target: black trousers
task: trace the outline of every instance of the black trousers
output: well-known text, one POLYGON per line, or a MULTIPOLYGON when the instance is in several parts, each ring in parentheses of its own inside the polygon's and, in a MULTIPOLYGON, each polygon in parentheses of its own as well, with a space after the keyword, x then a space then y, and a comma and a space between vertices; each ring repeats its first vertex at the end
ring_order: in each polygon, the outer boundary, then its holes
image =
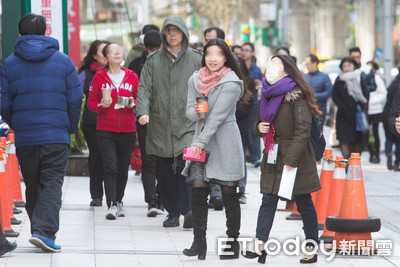
POLYGON ((144 192, 145 198, 145 202, 149 204, 154 204, 156 201, 156 160, 155 156, 151 155, 147 155, 145 147, 146 139, 146 125, 142 125, 136 121, 136 126, 139 142, 139 146, 141 151, 142 165, 141 176, 142 174, 142 181, 144 192))
POLYGON ((90 194, 92 199, 101 199, 102 201, 103 195, 103 169, 100 151, 97 141, 97 134, 96 125, 87 124, 83 123, 82 125, 82 129, 89 151, 89 156, 88 160, 90 183, 90 194))
POLYGON ((6 242, 7 241, 3 233, 4 230, 0 224, 0 246, 4 245, 6 242))
MULTIPOLYGON (((251 131, 251 137, 252 143, 248 146, 249 154, 249 158, 250 162, 254 164, 255 163, 261 159, 261 153, 260 138, 253 133, 253 131, 251 131)), ((258 109, 252 109, 252 124, 253 126, 256 122, 258 117, 258 109)))
POLYGON ((25 208, 31 221, 31 233, 40 235, 54 239, 56 234, 59 229, 59 213, 62 203, 62 188, 66 165, 69 152, 69 144, 48 144, 44 145, 20 147, 15 148, 26 187, 25 193, 26 195, 26 203, 25 208))
POLYGON ((121 202, 123 198, 128 176, 128 172, 132 150, 136 140, 136 136, 135 132, 126 133, 105 131, 98 131, 97 134, 99 150, 100 150, 103 166, 103 175, 107 206, 110 207, 111 203, 121 202))
POLYGON ((156 164, 158 187, 163 205, 169 214, 169 216, 178 217, 191 209, 191 201, 192 183, 186 181, 186 177, 180 174, 185 166, 185 162, 182 158, 182 154, 177 157, 175 158, 170 158, 156 157, 156 164))

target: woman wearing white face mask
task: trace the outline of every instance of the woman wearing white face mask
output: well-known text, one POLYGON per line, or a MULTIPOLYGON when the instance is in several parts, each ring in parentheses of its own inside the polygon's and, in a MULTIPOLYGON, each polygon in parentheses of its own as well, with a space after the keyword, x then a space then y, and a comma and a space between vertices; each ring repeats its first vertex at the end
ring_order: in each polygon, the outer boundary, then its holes
POLYGON ((283 168, 290 170, 297 169, 293 193, 298 209, 302 216, 305 236, 308 241, 307 248, 312 255, 305 255, 299 263, 311 263, 317 261, 316 246, 318 239, 318 227, 317 216, 310 193, 317 191, 321 188, 317 172, 315 154, 309 139, 312 121, 312 113, 317 115, 321 114, 317 107, 313 89, 304 79, 291 57, 284 55, 276 55, 271 60, 264 80, 261 98, 259 119, 255 126, 254 131, 256 135, 263 138, 265 148, 261 168, 261 190, 263 197, 258 216, 256 237, 260 243, 259 255, 254 248, 241 254, 247 258, 259 258, 259 263, 265 263, 266 253, 264 246, 268 240, 279 198, 277 194, 279 190, 283 168), (267 152, 273 148, 275 152, 277 147, 276 159, 275 163, 269 163, 267 152))

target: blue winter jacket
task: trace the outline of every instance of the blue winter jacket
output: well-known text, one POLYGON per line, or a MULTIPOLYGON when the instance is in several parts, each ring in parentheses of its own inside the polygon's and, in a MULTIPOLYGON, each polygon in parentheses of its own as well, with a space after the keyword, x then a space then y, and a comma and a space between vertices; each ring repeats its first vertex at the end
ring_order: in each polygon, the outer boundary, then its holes
MULTIPOLYGON (((263 75, 260 68, 254 63, 253 62, 249 69, 250 74, 252 75, 255 80, 257 80, 262 81, 263 77, 263 75)), ((259 106, 259 101, 254 101, 253 108, 254 109, 258 110, 259 106)))
POLYGON ((35 35, 23 35, 18 38, 15 44, 15 53, 7 58, 2 65, 0 70, 1 82, 1 114, 3 119, 15 132, 15 143, 17 147, 40 145, 55 143, 64 143, 69 144, 69 133, 74 133, 77 129, 79 120, 83 94, 78 76, 74 66, 69 57, 59 51, 59 45, 57 40, 51 37, 35 35))
POLYGON ((312 73, 308 73, 303 75, 305 79, 310 85, 314 90, 315 94, 315 96, 319 110, 323 112, 324 113, 326 113, 328 99, 332 96, 332 92, 333 88, 331 81, 329 77, 326 73, 321 72, 317 69, 316 71, 312 73))

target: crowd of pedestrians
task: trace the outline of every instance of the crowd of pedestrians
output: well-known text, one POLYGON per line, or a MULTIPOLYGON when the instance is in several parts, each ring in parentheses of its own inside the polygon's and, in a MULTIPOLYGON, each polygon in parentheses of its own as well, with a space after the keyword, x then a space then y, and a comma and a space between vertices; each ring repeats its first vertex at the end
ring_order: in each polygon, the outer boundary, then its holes
MULTIPOLYGON (((261 168, 260 189, 262 196, 255 233, 261 247, 268 241, 277 205, 282 172, 297 170, 293 197, 302 216, 305 238, 315 242, 307 242, 307 249, 314 252, 318 237, 318 221, 311 194, 321 188, 314 151, 307 149, 313 115, 317 116, 321 132, 330 113, 334 114, 337 137, 343 157, 348 159, 351 153, 360 153, 366 148, 370 151, 370 163, 380 163, 380 147, 379 124, 383 121, 388 169, 399 171, 400 149, 400 107, 400 73, 387 88, 375 61, 362 65, 360 48, 353 47, 340 63, 341 72, 332 85, 328 75, 319 70, 320 63, 316 54, 306 56, 304 74, 296 64, 296 59, 287 47, 278 47, 270 60, 264 74, 257 65, 255 46, 249 42, 228 47, 223 30, 217 27, 207 28, 204 32, 204 43, 190 44, 189 30, 181 16, 168 16, 160 30, 156 25, 145 25, 142 30, 141 42, 133 46, 125 61, 123 47, 105 40, 95 40, 91 44, 77 71, 69 57, 61 53, 56 39, 45 36, 46 20, 41 15, 29 14, 22 18, 18 25, 20 36, 16 41, 15 53, 5 60, 1 67, 1 116, 14 132, 18 158, 26 188, 26 208, 31 224, 31 243, 47 252, 61 251, 61 247, 55 243, 61 205, 61 190, 69 148, 69 135, 77 131, 83 102, 83 112, 80 124, 89 150, 90 206, 102 207, 104 191, 107 209, 105 218, 110 221, 127 215, 123 203, 131 154, 135 143, 139 143, 142 160, 141 175, 148 218, 168 213, 162 227, 179 227, 183 216, 183 228, 193 228, 193 241, 191 247, 183 251, 184 255, 205 259, 207 250, 207 225, 208 209, 225 210, 228 243, 220 260, 238 258, 240 253, 238 238, 240 233, 241 205, 246 204, 247 162, 261 168), (362 130, 356 113, 364 114, 368 123, 362 130), (277 149, 276 158, 272 161, 269 154, 277 149)), ((266 251, 253 248, 241 251, 245 258, 257 258, 261 264, 266 262, 266 251)), ((16 244, 8 242, 0 230, 0 256, 16 248, 16 244)), ((299 263, 317 262, 317 254, 306 254, 299 263)))

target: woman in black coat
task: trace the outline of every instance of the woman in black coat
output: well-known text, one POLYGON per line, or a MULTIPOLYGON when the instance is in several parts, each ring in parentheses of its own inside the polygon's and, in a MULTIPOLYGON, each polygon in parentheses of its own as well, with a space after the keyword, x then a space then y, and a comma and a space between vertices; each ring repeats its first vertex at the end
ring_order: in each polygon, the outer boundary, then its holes
POLYGON ((356 121, 357 105, 360 105, 363 110, 366 111, 368 106, 369 94, 367 91, 366 81, 361 75, 360 70, 356 68, 357 64, 356 61, 350 57, 346 57, 341 60, 340 67, 342 72, 336 80, 333 89, 332 98, 338 108, 336 119, 337 140, 339 140, 342 153, 344 158, 348 159, 351 153, 361 153, 365 136, 364 132, 360 132, 356 131, 356 121))
POLYGON ((85 99, 81 128, 89 150, 89 161, 88 159, 90 182, 90 192, 92 200, 89 206, 102 206, 103 190, 103 169, 100 154, 97 143, 97 132, 96 128, 97 122, 97 113, 90 111, 87 106, 90 86, 93 78, 97 72, 104 68, 107 63, 102 52, 105 46, 111 42, 103 40, 96 40, 91 43, 87 53, 80 65, 78 72, 81 83, 82 89, 85 95, 85 99))
MULTIPOLYGON (((248 100, 249 101, 245 104, 236 107, 236 120, 239 128, 245 155, 246 148, 251 144, 252 140, 251 136, 252 132, 252 123, 254 120, 252 114, 252 110, 254 102, 257 98, 257 91, 255 87, 255 81, 253 77, 250 73, 244 61, 239 58, 238 61, 241 73, 242 73, 246 81, 245 81, 249 90, 252 92, 252 98, 248 100)), ((245 170, 244 185, 238 188, 241 195, 239 199, 241 204, 246 204, 247 200, 245 195, 245 191, 247 180, 247 175, 246 160, 244 165, 245 170)))
POLYGON ((384 119, 383 122, 385 133, 386 138, 385 145, 385 150, 387 157, 387 167, 389 170, 400 171, 399 165, 400 161, 400 134, 396 132, 395 125, 396 119, 399 115, 400 107, 400 74, 398 74, 388 87, 387 100, 382 114, 384 119), (393 166, 393 145, 395 145, 395 160, 393 166))

